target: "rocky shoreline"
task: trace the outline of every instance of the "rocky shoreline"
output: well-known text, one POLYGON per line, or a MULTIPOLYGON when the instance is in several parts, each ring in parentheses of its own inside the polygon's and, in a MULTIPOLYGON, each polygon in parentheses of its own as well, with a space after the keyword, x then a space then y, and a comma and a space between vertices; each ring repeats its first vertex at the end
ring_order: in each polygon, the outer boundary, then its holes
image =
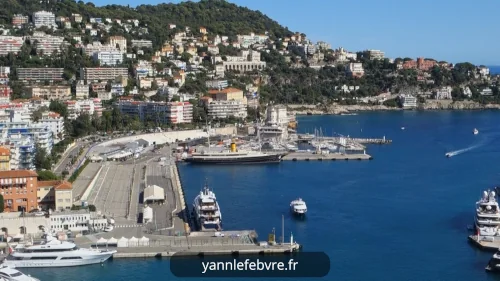
POLYGON ((338 115, 369 111, 388 111, 411 110, 475 110, 496 109, 500 109, 500 104, 482 104, 470 101, 451 101, 446 100, 442 101, 428 101, 424 104, 420 104, 416 109, 406 109, 384 106, 386 105, 344 105, 334 104, 327 106, 319 105, 317 106, 313 105, 288 105, 289 111, 298 115, 338 115))

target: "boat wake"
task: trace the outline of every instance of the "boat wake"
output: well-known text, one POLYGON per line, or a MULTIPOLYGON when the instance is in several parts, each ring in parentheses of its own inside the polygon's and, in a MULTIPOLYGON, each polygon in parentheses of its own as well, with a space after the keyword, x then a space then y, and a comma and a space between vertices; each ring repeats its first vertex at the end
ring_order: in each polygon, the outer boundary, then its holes
POLYGON ((446 153, 445 155, 448 157, 452 157, 469 151, 479 147, 483 145, 482 143, 480 144, 474 145, 466 148, 450 152, 446 153))

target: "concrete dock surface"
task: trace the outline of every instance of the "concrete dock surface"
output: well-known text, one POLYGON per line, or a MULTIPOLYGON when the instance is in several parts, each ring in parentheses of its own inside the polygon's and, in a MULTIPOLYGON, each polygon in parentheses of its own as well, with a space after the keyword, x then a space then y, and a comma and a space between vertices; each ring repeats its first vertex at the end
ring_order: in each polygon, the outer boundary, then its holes
POLYGON ((353 154, 332 153, 326 154, 318 154, 310 152, 291 152, 282 158, 282 160, 287 161, 307 161, 340 160, 370 160, 374 159, 370 155, 361 153, 353 154))

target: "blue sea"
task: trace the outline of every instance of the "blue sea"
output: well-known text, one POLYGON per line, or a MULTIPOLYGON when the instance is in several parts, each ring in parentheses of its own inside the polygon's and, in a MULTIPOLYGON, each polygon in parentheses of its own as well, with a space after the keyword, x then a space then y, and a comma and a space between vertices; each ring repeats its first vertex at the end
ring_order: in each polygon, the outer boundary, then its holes
MULTIPOLYGON (((369 146, 367 152, 375 158, 371 161, 284 162, 274 165, 214 166, 198 166, 180 165, 180 170, 189 203, 201 188, 206 178, 214 189, 222 208, 225 229, 256 229, 263 241, 274 227, 280 235, 281 216, 285 214, 285 235, 287 241, 292 232, 295 240, 304 246, 304 251, 324 251, 331 258, 331 272, 321 280, 359 281, 416 280, 443 281, 500 280, 500 276, 486 273, 484 269, 492 254, 480 251, 467 242, 467 225, 472 224, 475 203, 481 195, 482 191, 500 184, 500 111, 431 112, 381 112, 365 113, 354 116, 306 116, 298 118, 300 132, 313 132, 321 127, 324 135, 341 134, 356 137, 385 137, 394 140, 391 145, 369 146), (301 196, 307 202, 309 211, 305 221, 296 220, 289 215, 289 201, 301 196), (444 153, 458 151, 455 157, 446 158, 444 153), (477 136, 472 133, 475 127, 481 132, 477 136)), ((138 259, 122 260, 116 259, 103 265, 55 269, 27 269, 23 271, 45 280, 180 280, 170 273, 168 260, 138 259)))

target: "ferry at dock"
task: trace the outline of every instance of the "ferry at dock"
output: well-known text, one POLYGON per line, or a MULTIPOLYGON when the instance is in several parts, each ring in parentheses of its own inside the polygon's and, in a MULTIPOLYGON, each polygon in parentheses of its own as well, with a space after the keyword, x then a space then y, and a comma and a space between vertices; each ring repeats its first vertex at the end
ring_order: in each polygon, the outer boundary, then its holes
POLYGON ((484 191, 481 199, 476 203, 476 207, 475 224, 478 236, 500 236, 500 209, 498 203, 496 199, 496 193, 493 191, 484 191))
POLYGON ((214 192, 208 187, 208 184, 205 184, 203 190, 198 194, 194 200, 193 205, 193 213, 195 217, 195 221, 200 230, 222 230, 222 221, 220 207, 214 192))

